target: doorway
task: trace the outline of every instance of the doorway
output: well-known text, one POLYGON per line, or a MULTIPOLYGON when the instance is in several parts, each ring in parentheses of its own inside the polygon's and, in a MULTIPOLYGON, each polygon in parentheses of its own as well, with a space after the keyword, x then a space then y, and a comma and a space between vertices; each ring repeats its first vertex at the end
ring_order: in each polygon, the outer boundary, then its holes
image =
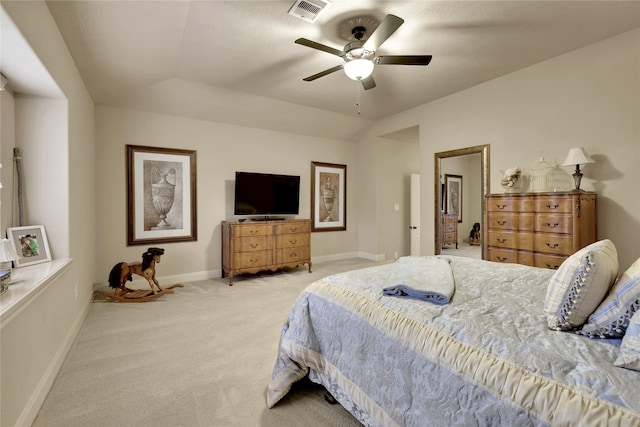
MULTIPOLYGON (((445 178, 450 179, 453 184, 462 189, 463 195, 460 195, 461 211, 457 213, 458 219, 457 241, 459 246, 468 239, 470 231, 476 221, 475 218, 480 218, 481 229, 480 236, 480 248, 483 248, 482 241, 484 234, 484 196, 489 193, 489 144, 436 153, 434 155, 434 217, 435 221, 434 246, 434 254, 441 254, 443 246, 443 231, 442 223, 443 215, 447 210, 445 203, 447 196, 446 192, 448 187, 445 178), (468 199, 467 205, 473 206, 473 214, 468 214, 472 211, 468 209, 465 216, 464 201, 465 187, 472 191, 467 191, 466 195, 475 194, 474 199, 468 199), (474 162, 479 161, 479 166, 465 167, 461 165, 466 161, 474 162), (464 176, 452 173, 461 170, 467 171, 464 176), (474 187, 479 182, 479 187, 474 187)), ((451 254, 465 256, 465 251, 458 251, 452 250, 451 254)), ((481 258, 485 259, 484 249, 480 249, 481 258)), ((473 247, 467 255, 473 254, 473 247)), ((468 245, 461 246, 466 249, 468 245)))

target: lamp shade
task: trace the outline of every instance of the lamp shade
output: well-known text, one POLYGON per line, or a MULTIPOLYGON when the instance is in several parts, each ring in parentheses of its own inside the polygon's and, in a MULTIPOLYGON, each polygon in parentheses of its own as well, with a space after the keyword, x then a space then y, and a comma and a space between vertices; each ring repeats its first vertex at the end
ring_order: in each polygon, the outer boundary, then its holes
POLYGON ((344 64, 344 69, 345 73, 350 79, 355 80, 360 80, 364 79, 368 77, 372 74, 374 68, 374 64, 371 60, 365 59, 354 59, 344 64))
POLYGON ((567 156, 562 165, 563 166, 575 165, 591 163, 595 163, 595 161, 586 153, 582 147, 578 148, 571 148, 569 151, 567 156))
POLYGON ((12 262, 20 258, 16 252, 10 240, 4 237, 0 242, 0 263, 12 262))

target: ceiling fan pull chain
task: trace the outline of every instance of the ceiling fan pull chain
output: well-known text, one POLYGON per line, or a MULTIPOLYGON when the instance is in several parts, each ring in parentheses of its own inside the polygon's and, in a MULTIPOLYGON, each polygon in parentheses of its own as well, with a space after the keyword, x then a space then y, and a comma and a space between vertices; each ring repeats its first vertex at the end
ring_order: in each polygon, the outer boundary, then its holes
POLYGON ((357 115, 361 115, 360 106, 361 86, 360 81, 356 81, 356 111, 357 115))

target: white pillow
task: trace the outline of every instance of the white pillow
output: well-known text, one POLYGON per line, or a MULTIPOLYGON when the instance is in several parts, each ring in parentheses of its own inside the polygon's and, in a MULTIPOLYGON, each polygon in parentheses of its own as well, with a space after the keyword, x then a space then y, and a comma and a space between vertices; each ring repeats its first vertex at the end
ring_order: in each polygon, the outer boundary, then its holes
POLYGON ((607 296, 594 312, 589 317, 587 322, 579 333, 592 338, 614 338, 624 336, 626 330, 630 319, 636 311, 640 310, 640 257, 620 276, 607 296))
POLYGON ((640 371, 640 311, 637 311, 632 317, 626 332, 622 340, 620 348, 621 353, 615 361, 613 365, 637 371, 640 371))
POLYGON ((618 269, 617 251, 612 241, 605 239, 589 245, 575 253, 565 260, 551 278, 547 290, 544 308, 549 328, 556 330, 570 330, 582 325, 601 302, 617 277, 618 269))

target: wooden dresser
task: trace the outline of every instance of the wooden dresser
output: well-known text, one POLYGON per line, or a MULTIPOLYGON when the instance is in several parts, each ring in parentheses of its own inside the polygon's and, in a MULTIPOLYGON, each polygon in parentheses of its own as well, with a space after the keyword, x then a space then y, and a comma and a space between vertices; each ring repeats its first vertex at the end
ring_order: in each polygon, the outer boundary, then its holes
POLYGON ((446 246, 455 244, 456 250, 458 247, 458 216, 454 213, 450 214, 446 214, 442 213, 441 216, 441 222, 440 226, 441 236, 441 245, 446 246))
POLYGON ((286 267, 296 267, 302 264, 307 264, 309 272, 311 272, 310 246, 310 233, 311 225, 310 220, 286 220, 282 221, 268 221, 222 222, 222 277, 229 276, 229 286, 233 284, 234 274, 249 273, 255 274, 260 271, 269 270, 273 271, 286 267))
POLYGON ((589 244, 597 241, 596 204, 596 192, 559 192, 553 193, 491 194, 486 196, 485 229, 487 233, 483 242, 485 259, 492 261, 516 263, 545 268, 557 269, 568 256, 589 244))

